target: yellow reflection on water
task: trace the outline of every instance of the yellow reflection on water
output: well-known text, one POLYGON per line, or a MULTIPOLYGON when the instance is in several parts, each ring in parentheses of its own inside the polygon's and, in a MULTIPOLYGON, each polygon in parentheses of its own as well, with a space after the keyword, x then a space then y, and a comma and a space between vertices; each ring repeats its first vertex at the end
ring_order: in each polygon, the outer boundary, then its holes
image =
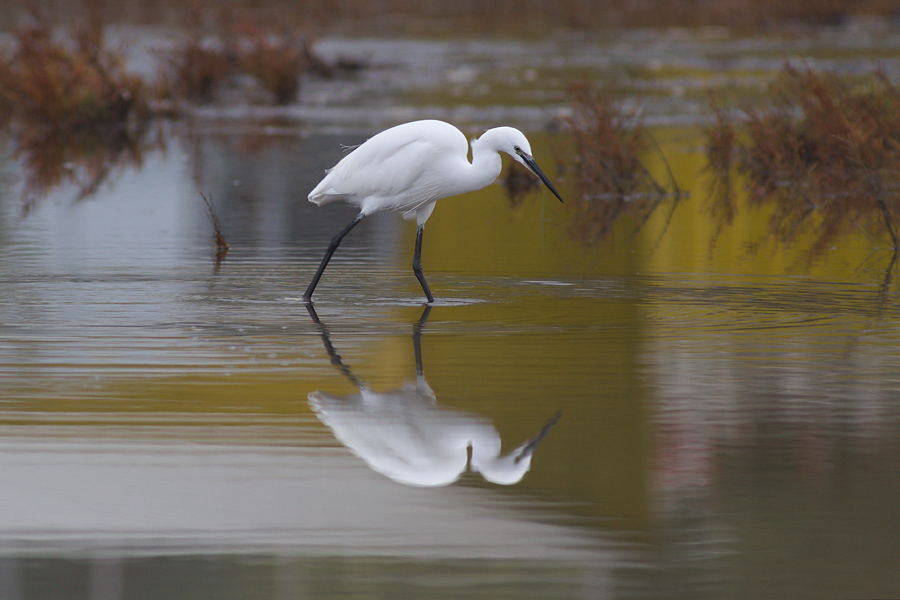
MULTIPOLYGON (((462 485, 507 500, 530 516, 569 520, 602 531, 648 532, 658 526, 660 497, 671 506, 692 495, 707 498, 721 492, 716 477, 733 467, 718 457, 752 454, 754 446, 802 443, 804 430, 789 423, 783 437, 767 437, 771 414, 798 413, 792 402, 811 412, 852 399, 840 414, 864 423, 863 435, 891 437, 890 392, 896 392, 896 317, 881 311, 877 294, 886 264, 864 234, 845 236, 832 252, 809 258, 810 233, 785 244, 768 235, 770 214, 749 208, 739 192, 735 220, 722 224, 711 215, 699 136, 683 129, 653 132, 686 197, 666 203, 635 232, 635 219, 621 218, 607 238, 588 246, 573 235, 572 211, 542 189, 513 207, 500 186, 441 202, 426 227, 423 264, 438 301, 421 336, 423 367, 437 404, 491 421, 507 451, 531 437, 558 410, 562 416, 534 456, 531 468, 516 486, 500 489, 475 477, 463 477, 462 485)), ((44 280, 15 282, 49 308, 41 338, 29 339, 29 323, 19 322, 11 334, 37 349, 32 363, 11 349, 0 356, 31 373, 0 384, 6 400, 1 417, 4 436, 69 437, 102 447, 113 439, 177 440, 188 445, 276 446, 285 451, 327 447, 355 468, 362 467, 313 416, 307 398, 312 391, 347 397, 357 389, 333 363, 316 326, 293 296, 309 274, 290 257, 242 265, 239 243, 219 272, 170 280, 156 272, 132 285, 168 288, 160 296, 163 325, 132 326, 146 306, 92 298, 130 326, 92 330, 68 319, 65 285, 91 287, 92 278, 75 278, 56 288, 44 280), (71 339, 56 349, 48 329, 56 326, 71 339), (143 347, 146 352, 136 359, 128 351, 143 347), (182 319, 171 325, 167 310, 182 319)), ((410 268, 415 230, 407 227, 404 241, 357 253, 332 269, 320 309, 341 359, 376 391, 392 390, 417 377, 412 332, 420 314, 419 289, 410 268), (382 268, 369 261, 386 248, 394 253, 382 268)), ((541 160, 555 147, 551 138, 535 135, 535 155, 541 160)), ((657 179, 665 180, 666 165, 655 154, 646 158, 657 179)), ((560 177, 556 182, 565 199, 573 187, 560 177)), ((106 312, 96 309, 91 318, 101 321, 106 312)), ((333 226, 325 212, 320 227, 333 226)))
MULTIPOLYGON (((744 181, 733 180, 735 219, 727 221, 716 210, 710 195, 712 176, 707 170, 701 131, 689 128, 657 128, 652 131, 661 152, 649 152, 644 162, 658 181, 667 181, 669 167, 684 197, 663 202, 645 223, 622 218, 604 240, 593 246, 580 243, 573 235, 572 206, 561 205, 542 187, 515 206, 504 200, 499 185, 441 202, 426 227, 426 243, 423 256, 426 272, 487 273, 510 277, 612 275, 643 273, 695 273, 750 274, 757 276, 801 275, 819 279, 859 281, 861 268, 883 274, 890 261, 889 240, 877 237, 882 232, 857 230, 821 253, 816 251, 818 217, 813 213, 790 241, 781 240, 772 230, 773 209, 750 206, 744 181)), ((547 160, 560 145, 541 135, 534 136, 535 155, 547 160)), ((571 205, 572 186, 561 176, 557 185, 571 205)))

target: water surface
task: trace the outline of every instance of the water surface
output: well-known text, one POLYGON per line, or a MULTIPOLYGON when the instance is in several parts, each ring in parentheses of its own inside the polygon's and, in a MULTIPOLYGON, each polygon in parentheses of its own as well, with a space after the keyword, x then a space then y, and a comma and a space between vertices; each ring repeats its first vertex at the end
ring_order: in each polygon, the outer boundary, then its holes
POLYGON ((804 267, 775 247, 731 262, 711 251, 702 265, 679 263, 679 238, 703 210, 687 199, 666 229, 660 224, 590 247, 571 235, 570 213, 542 191, 513 207, 499 186, 439 206, 427 227, 424 265, 438 301, 422 325, 423 297, 409 267, 414 230, 392 214, 367 220, 347 239, 317 291, 317 323, 298 299, 330 236, 354 215, 343 206, 316 208, 302 200, 348 135, 243 137, 212 132, 174 140, 144 157, 140 168, 125 168, 93 197, 76 201, 64 186, 25 212, 17 201, 21 172, 7 166, 0 236, 2 299, 0 454, 0 586, 4 598, 288 598, 315 595, 447 597, 747 597, 776 592, 810 597, 885 596, 900 589, 891 557, 900 551, 898 432, 900 389, 896 284, 885 287, 881 261, 860 257, 854 243, 804 267), (368 436, 430 414, 428 439, 475 427, 474 439, 500 439, 504 455, 533 437, 557 411, 562 415, 534 451, 529 470, 504 486, 463 465, 454 484, 429 487, 388 476, 312 410, 310 398, 331 398, 350 407, 363 385, 378 413, 368 436), (211 191, 232 251, 219 267, 211 260, 210 226, 197 190, 211 191), (427 390, 417 395, 416 341, 427 390))

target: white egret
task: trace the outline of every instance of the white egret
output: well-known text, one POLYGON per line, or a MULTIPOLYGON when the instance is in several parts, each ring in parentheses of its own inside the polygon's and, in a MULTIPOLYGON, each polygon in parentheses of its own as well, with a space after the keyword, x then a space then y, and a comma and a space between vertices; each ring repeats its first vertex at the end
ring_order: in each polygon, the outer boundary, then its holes
POLYGON ((331 343, 327 329, 318 319, 311 305, 307 305, 311 317, 320 326, 323 341, 331 359, 360 391, 349 396, 339 397, 320 391, 308 394, 309 404, 320 420, 330 428, 337 439, 378 473, 405 485, 429 487, 450 485, 469 468, 491 482, 504 485, 518 483, 529 469, 535 449, 559 419, 559 413, 549 420, 535 436, 505 455, 501 455, 501 438, 490 420, 480 415, 440 406, 424 375, 421 356, 421 330, 428 315, 428 306, 415 327, 413 337, 417 374, 415 383, 407 383, 399 389, 378 393, 359 380, 343 362, 331 343))
POLYGON ((502 169, 501 151, 507 153, 537 176, 561 202, 560 195, 532 157, 529 141, 519 130, 509 127, 500 127, 488 130, 479 138, 472 141, 472 162, 468 160, 469 145, 463 133, 451 124, 435 120, 424 120, 399 125, 377 134, 345 156, 309 194, 308 200, 320 206, 339 199, 360 207, 359 215, 332 239, 316 272, 303 297, 304 301, 310 302, 315 289, 330 259, 344 237, 366 216, 385 210, 401 212, 406 220, 416 219, 417 225, 413 270, 430 304, 435 301, 421 268, 421 250, 424 225, 431 214, 437 200, 484 188, 496 180, 502 169))

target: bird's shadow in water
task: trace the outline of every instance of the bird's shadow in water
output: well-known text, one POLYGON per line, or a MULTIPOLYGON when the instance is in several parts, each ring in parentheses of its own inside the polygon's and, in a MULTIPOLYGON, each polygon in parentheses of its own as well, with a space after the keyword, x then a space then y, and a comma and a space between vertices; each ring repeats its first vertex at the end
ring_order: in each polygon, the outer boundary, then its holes
POLYGON ((416 379, 395 390, 376 392, 359 379, 344 362, 333 346, 328 328, 319 318, 311 304, 306 304, 310 316, 319 329, 323 343, 332 363, 359 389, 357 393, 341 397, 318 391, 309 394, 308 401, 316 416, 332 430, 337 440, 363 460, 375 471, 399 483, 412 486, 446 486, 456 481, 468 468, 479 473, 487 480, 496 484, 509 485, 519 482, 529 469, 533 453, 562 415, 558 412, 531 438, 506 455, 501 455, 501 439, 491 421, 483 416, 438 405, 433 391, 426 381, 422 361, 421 336, 433 307, 426 306, 420 318, 413 326, 413 343, 416 365, 416 379))

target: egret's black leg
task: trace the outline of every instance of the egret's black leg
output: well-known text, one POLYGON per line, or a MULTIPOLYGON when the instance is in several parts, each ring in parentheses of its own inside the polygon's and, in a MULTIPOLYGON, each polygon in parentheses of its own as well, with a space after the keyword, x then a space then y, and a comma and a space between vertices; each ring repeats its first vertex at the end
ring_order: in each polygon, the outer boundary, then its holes
POLYGON ((331 341, 329 331, 327 327, 319 318, 311 302, 306 304, 306 308, 312 320, 318 327, 320 331, 320 335, 326 350, 329 355, 332 364, 338 367, 356 387, 360 388, 364 387, 362 383, 342 360, 341 356, 337 353, 331 341))
POLYGON ((344 237, 366 216, 360 213, 355 219, 336 235, 331 240, 322 261, 317 270, 303 297, 304 302, 310 302, 314 291, 324 271, 332 256, 344 237))
POLYGON ((421 262, 421 250, 424 225, 418 225, 417 232, 414 256, 412 268, 425 293, 427 299, 429 303, 434 303, 434 298, 425 279, 422 269, 421 262))
POLYGON ((433 307, 427 304, 420 318, 413 326, 413 342, 416 366, 417 372, 417 376, 424 376, 424 371, 422 362, 421 343, 422 330, 427 321, 432 308, 433 307))

